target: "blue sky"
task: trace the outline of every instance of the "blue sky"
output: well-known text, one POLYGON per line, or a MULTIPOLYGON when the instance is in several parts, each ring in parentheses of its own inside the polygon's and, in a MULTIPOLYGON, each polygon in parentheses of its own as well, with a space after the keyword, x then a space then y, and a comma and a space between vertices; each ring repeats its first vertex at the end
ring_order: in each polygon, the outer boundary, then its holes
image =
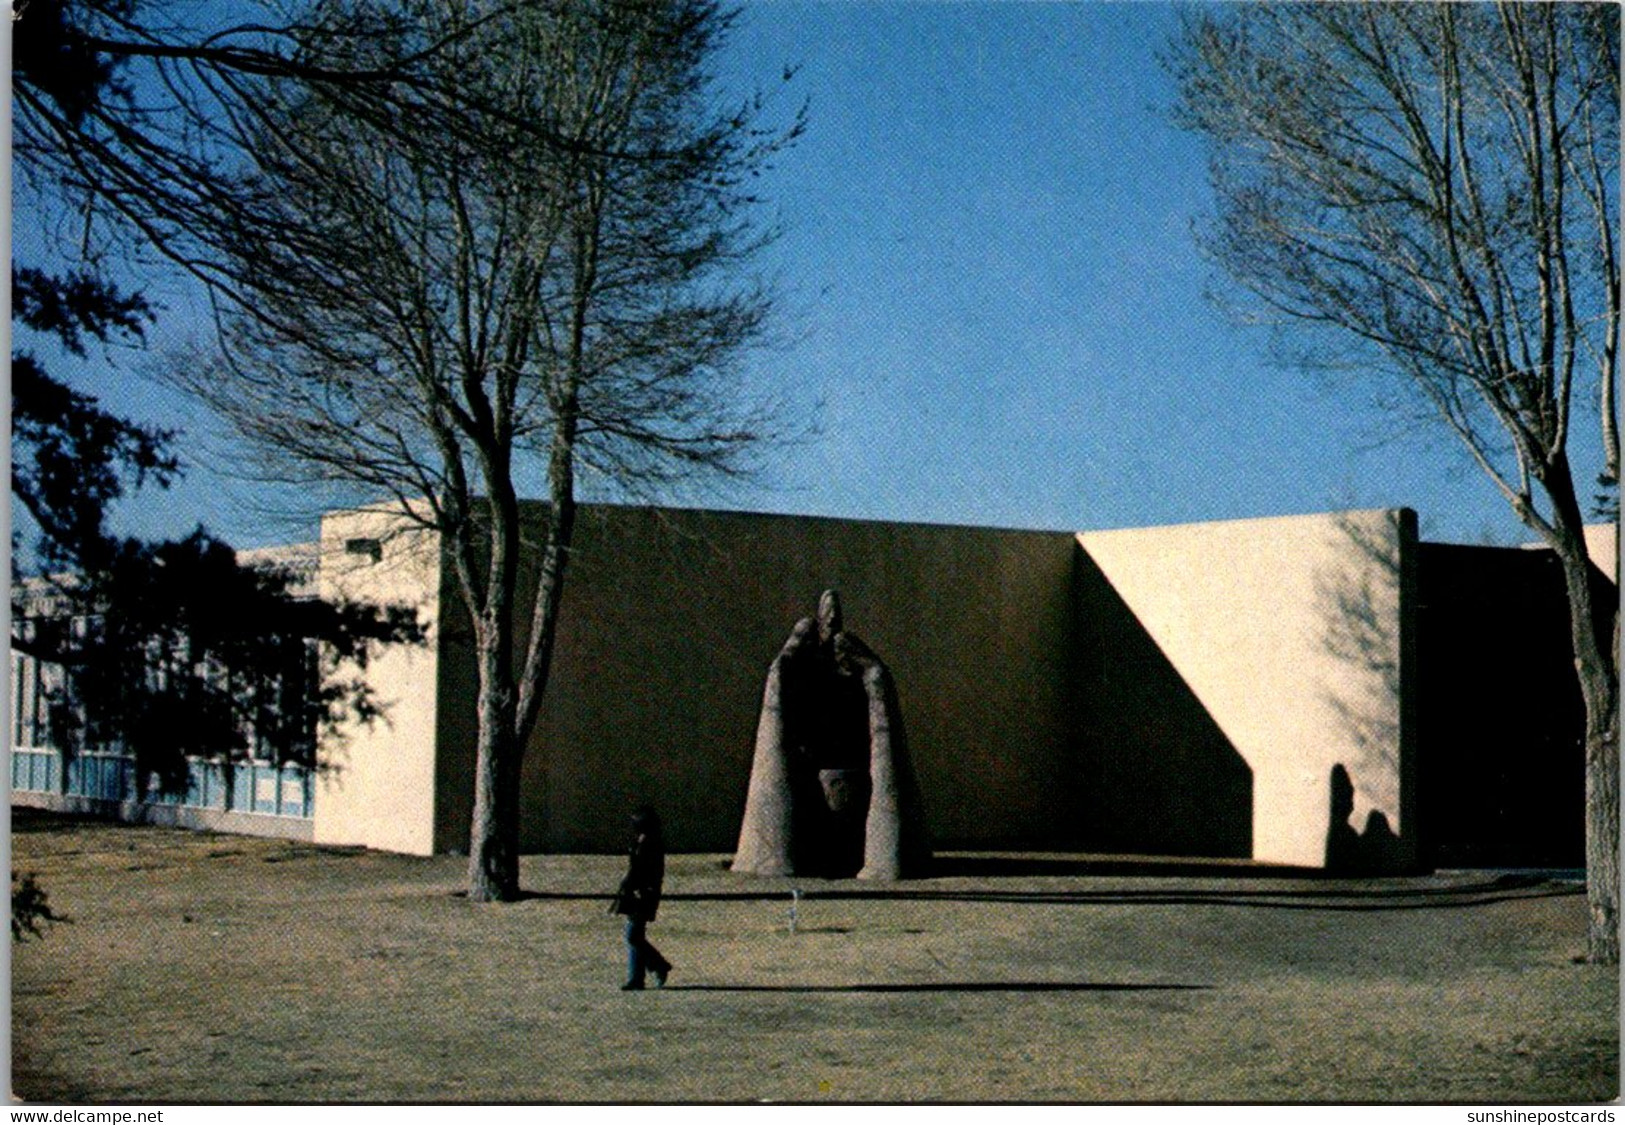
MULTIPOLYGON (((778 88, 785 64, 801 69, 776 95, 786 112, 807 99, 810 129, 764 184, 786 232, 764 261, 784 287, 783 343, 750 359, 751 379, 823 403, 820 436, 782 452, 761 484, 700 497, 709 506, 867 518, 1077 530, 1399 505, 1418 508, 1426 537, 1467 542, 1525 539, 1502 499, 1441 431, 1422 427, 1404 435, 1356 389, 1332 390, 1314 378, 1268 364, 1265 333, 1231 323, 1203 295, 1224 282, 1198 256, 1190 227, 1209 205, 1201 146, 1166 119, 1173 88, 1155 59, 1177 25, 1177 9, 1163 3, 895 3, 771 0, 750 4, 721 72, 733 87, 778 88)), ((267 516, 299 505, 229 478, 230 453, 207 438, 208 423, 140 381, 93 387, 117 408, 187 425, 202 461, 172 493, 136 497, 120 516, 124 528, 145 534, 181 534, 199 521, 245 547, 310 534, 313 513, 267 516)), ((185 315, 163 322, 155 342, 185 333, 185 315)), ((163 299, 179 313, 187 300, 177 292, 163 299)))
POLYGON ((763 497, 769 506, 835 515, 1083 529, 1397 505, 1418 507, 1426 534, 1453 539, 1522 538, 1501 498, 1440 432, 1395 435, 1394 420, 1365 406, 1365 396, 1268 363, 1266 333, 1232 324, 1203 294, 1223 282, 1197 254, 1191 224, 1210 205, 1201 144, 1168 122, 1172 85, 1157 61, 1179 19, 1170 4, 772 3, 753 6, 738 44, 745 57, 800 63, 799 84, 810 98, 811 128, 773 186, 787 224, 778 256, 808 334, 790 354, 762 358, 826 395, 825 439, 784 466, 788 494, 763 497))

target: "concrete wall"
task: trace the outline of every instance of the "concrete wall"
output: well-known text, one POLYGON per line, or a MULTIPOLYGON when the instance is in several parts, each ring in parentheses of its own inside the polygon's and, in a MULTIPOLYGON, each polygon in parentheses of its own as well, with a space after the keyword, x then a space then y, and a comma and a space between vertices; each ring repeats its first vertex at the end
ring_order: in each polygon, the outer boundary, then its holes
MULTIPOLYGON (((798 618, 813 614, 821 589, 840 589, 848 628, 867 642, 893 670, 932 836, 939 845, 988 847, 1051 843, 1078 837, 1071 751, 1071 535, 748 514, 592 506, 583 510, 564 598, 556 664, 525 767, 522 846, 533 851, 615 851, 624 846, 625 818, 635 803, 650 799, 662 809, 673 849, 729 852, 737 841, 765 673, 798 618)), ((473 669, 466 622, 447 600, 445 658, 440 665, 442 802, 437 837, 445 847, 466 847, 474 721, 473 669)))
MULTIPOLYGON (((372 659, 364 674, 383 715, 369 724, 350 722, 339 736, 324 737, 320 749, 313 833, 316 843, 356 844, 408 854, 427 855, 436 852, 436 742, 441 562, 437 536, 407 526, 398 514, 382 510, 328 514, 322 521, 319 588, 321 597, 413 606, 430 631, 425 645, 395 645, 372 659)), ((340 675, 354 675, 361 670, 347 669, 340 675)))
POLYGON ((1584 530, 1588 554, 1593 562, 1609 580, 1617 584, 1619 580, 1619 548, 1617 524, 1588 525, 1584 530))
POLYGON ((1413 513, 1378 511, 1079 534, 1080 630, 1091 649, 1081 693, 1095 695, 1080 754, 1094 763, 1088 803, 1092 834, 1113 849, 1244 854, 1263 861, 1319 867, 1350 829, 1374 867, 1415 863, 1413 715, 1403 704, 1414 663, 1407 619, 1416 537, 1413 513), (1341 767, 1353 785, 1353 807, 1346 820, 1332 819, 1334 771, 1341 767))
MULTIPOLYGON (((1074 781, 1084 844, 1088 850, 1111 854, 1182 855, 1251 858, 1253 850, 1253 772, 1181 672, 1081 543, 1076 550, 1074 580, 1079 663, 1072 690, 1079 715, 1076 746, 1079 774, 1074 781)), ((1147 594, 1131 587, 1143 564, 1118 554, 1132 548, 1126 541, 1114 537, 1104 554, 1120 572, 1119 580, 1144 605, 1147 594)))
MULTIPOLYGON (((1409 512, 1371 512, 1081 535, 745 514, 589 505, 582 513, 569 572, 553 674, 524 770, 522 848, 545 852, 620 850, 628 809, 647 799, 663 808, 674 850, 730 852, 737 839, 765 670, 798 618, 812 613, 822 588, 841 590, 848 626, 892 666, 933 841, 940 848, 1049 848, 1241 857, 1318 867, 1342 844, 1389 867, 1415 860, 1413 714, 1406 709, 1415 524, 1409 512), (1353 804, 1333 816, 1336 769, 1348 779, 1353 804)), ((475 683, 470 628, 430 536, 390 536, 380 517, 347 515, 324 523, 323 589, 416 603, 438 626, 428 648, 390 653, 368 673, 390 708, 386 724, 351 733, 317 795, 316 839, 420 853, 466 849, 474 751, 475 683), (378 538, 380 559, 346 552, 346 543, 378 538)), ((534 527, 544 509, 526 507, 534 527)))

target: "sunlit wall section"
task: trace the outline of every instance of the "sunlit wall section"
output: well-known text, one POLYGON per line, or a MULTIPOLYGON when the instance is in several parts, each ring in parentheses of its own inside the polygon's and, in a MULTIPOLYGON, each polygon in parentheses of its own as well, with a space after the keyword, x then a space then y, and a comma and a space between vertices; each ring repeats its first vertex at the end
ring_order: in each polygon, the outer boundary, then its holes
MULTIPOLYGON (((322 598, 413 607, 429 632, 424 644, 392 644, 372 658, 363 675, 379 714, 367 722, 352 720, 324 733, 320 748, 313 836, 318 843, 366 846, 408 854, 429 855, 434 853, 438 636, 441 567, 439 537, 405 520, 398 512, 380 509, 330 513, 322 520, 320 586, 322 598)), ((361 670, 340 668, 337 675, 352 678, 361 670)))
MULTIPOLYGON (((1251 775, 1250 855, 1258 861, 1372 871, 1402 869, 1416 863, 1413 691, 1415 515, 1407 510, 1378 510, 1079 534, 1083 572, 1096 571, 1168 669, 1161 698, 1189 697, 1245 766, 1237 788, 1251 775)), ((1159 807, 1205 787, 1136 785, 1137 777, 1156 778, 1180 747, 1173 738, 1163 753, 1137 733, 1158 720, 1159 699, 1146 699, 1137 714, 1120 707, 1087 725, 1080 756, 1093 764, 1098 791, 1088 805, 1097 832, 1108 844, 1134 838, 1135 817, 1174 826, 1212 813, 1193 798, 1189 807, 1159 807)), ((1077 685, 1081 693, 1112 689, 1110 652, 1077 685)))

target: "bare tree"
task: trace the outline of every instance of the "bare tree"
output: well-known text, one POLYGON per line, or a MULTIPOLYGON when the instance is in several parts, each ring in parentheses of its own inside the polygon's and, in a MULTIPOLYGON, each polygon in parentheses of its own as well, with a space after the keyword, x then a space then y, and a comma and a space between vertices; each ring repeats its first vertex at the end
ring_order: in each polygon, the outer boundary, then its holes
MULTIPOLYGON (((764 331, 773 295, 746 271, 769 235, 757 220, 750 182, 801 127, 798 116, 778 130, 763 127, 761 100, 722 105, 706 68, 734 19, 709 0, 568 0, 493 13, 478 0, 408 0, 405 21, 389 35, 353 40, 351 67, 365 70, 370 57, 416 56, 419 36, 438 45, 431 62, 447 85, 482 106, 481 131, 412 131, 387 114, 375 121, 326 89, 267 80, 256 96, 233 225, 211 234, 248 301, 223 313, 224 364, 197 367, 185 382, 286 476, 395 498, 403 515, 443 535, 478 653, 478 732, 468 894, 481 901, 517 896, 520 770, 546 686, 576 514, 577 469, 648 487, 691 472, 748 472, 752 448, 772 433, 773 413, 735 386, 735 361, 764 331), (537 541, 527 542, 516 478, 533 466, 547 475, 547 518, 537 541), (533 595, 520 578, 522 552, 540 561, 533 595)), ((366 0, 329 11, 347 22, 366 10, 366 0)))
POLYGON ((1589 957, 1609 964, 1618 960, 1618 761, 1617 600, 1600 594, 1583 535, 1583 510, 1569 456, 1574 427, 1596 403, 1605 464, 1603 509, 1616 515, 1619 457, 1615 399, 1620 303, 1617 247, 1619 120, 1619 10, 1592 4, 1372 4, 1244 4, 1200 13, 1189 20, 1168 62, 1180 85, 1179 119, 1208 141, 1218 210, 1206 244, 1228 275, 1307 344, 1306 356, 1397 377, 1455 437, 1561 563, 1570 606, 1572 647, 1586 714, 1589 957))
POLYGON ((154 249, 197 273, 210 260, 197 249, 218 220, 198 221, 230 205, 231 130, 214 126, 225 88, 243 76, 268 75, 332 88, 359 106, 398 105, 442 96, 408 58, 360 71, 324 51, 296 50, 295 30, 249 19, 205 32, 198 7, 155 0, 17 0, 12 9, 14 171, 33 220, 72 210, 76 236, 39 247, 53 269, 13 263, 11 280, 13 340, 50 341, 52 358, 14 342, 11 385, 13 530, 11 646, 50 669, 40 682, 49 718, 43 738, 67 756, 87 747, 118 749, 135 761, 143 794, 149 776, 166 792, 185 792, 189 756, 230 762, 267 754, 279 763, 312 764, 317 731, 347 714, 372 714, 367 686, 325 675, 315 649, 332 661, 364 665, 372 646, 415 640, 420 632, 405 610, 321 601, 304 593, 292 573, 247 562, 200 529, 183 539, 153 543, 118 535, 109 527, 109 511, 132 487, 169 484, 181 471, 177 432, 120 418, 79 387, 91 353, 144 347, 158 310, 138 290, 154 249))
MULTIPOLYGON (((232 190, 252 101, 265 79, 324 91, 329 100, 377 125, 443 132, 480 131, 487 108, 455 85, 455 76, 429 62, 448 42, 417 35, 411 53, 356 55, 357 40, 399 42, 411 13, 385 5, 347 10, 315 0, 239 0, 226 18, 174 0, 18 0, 13 7, 13 165, 37 204, 67 209, 79 217, 80 271, 121 255, 133 257, 154 251, 218 289, 231 289, 230 260, 207 251, 210 233, 240 201, 232 190)), ((493 5, 487 19, 548 0, 509 0, 509 6, 493 5)), ((482 22, 469 19, 448 33, 454 38, 480 34, 482 22)))

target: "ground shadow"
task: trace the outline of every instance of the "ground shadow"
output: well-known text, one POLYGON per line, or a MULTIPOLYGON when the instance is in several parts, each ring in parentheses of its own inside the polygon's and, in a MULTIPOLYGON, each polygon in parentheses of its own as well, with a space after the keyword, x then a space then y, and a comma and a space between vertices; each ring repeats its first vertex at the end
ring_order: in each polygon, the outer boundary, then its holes
MULTIPOLYGON (((1218 905, 1264 909, 1374 912, 1472 907, 1524 898, 1566 897, 1584 894, 1583 882, 1567 882, 1539 874, 1508 873, 1467 883, 1441 886, 1343 885, 1279 888, 1125 888, 1034 890, 960 889, 923 889, 916 885, 854 888, 800 889, 800 902, 881 901, 989 903, 1017 905, 1218 905)), ((783 889, 665 893, 661 902, 741 902, 790 903, 790 894, 783 889)), ((607 893, 524 891, 520 899, 609 903, 607 893)), ((452 897, 463 897, 465 891, 449 892, 452 897)))
POLYGON ((1325 872, 1317 868, 1260 863, 1173 858, 1093 857, 1057 857, 1018 855, 952 856, 935 857, 925 874, 932 878, 1109 877, 1181 877, 1254 879, 1263 878, 1325 878, 1325 872))
POLYGON ((46 835, 55 834, 71 834, 87 827, 104 827, 111 823, 107 818, 80 812, 36 809, 28 806, 14 805, 10 808, 10 830, 13 835, 32 834, 46 835))
POLYGON ((842 993, 1033 992, 1101 992, 1166 991, 1208 991, 1214 986, 1195 984, 1147 984, 1072 982, 978 982, 899 983, 872 983, 845 985, 668 985, 661 991, 713 992, 842 993))

